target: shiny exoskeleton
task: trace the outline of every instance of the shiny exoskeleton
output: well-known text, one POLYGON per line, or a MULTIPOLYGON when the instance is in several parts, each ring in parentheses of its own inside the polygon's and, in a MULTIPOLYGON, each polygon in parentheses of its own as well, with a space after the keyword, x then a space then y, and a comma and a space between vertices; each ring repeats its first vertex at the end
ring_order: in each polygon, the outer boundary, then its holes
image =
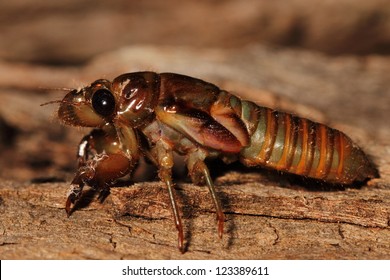
POLYGON ((178 248, 183 252, 183 229, 174 193, 172 180, 173 152, 184 155, 189 173, 194 184, 207 184, 216 209, 219 238, 223 235, 224 214, 204 159, 211 157, 219 157, 227 163, 237 160, 248 166, 262 166, 321 180, 331 183, 347 184, 375 177, 377 172, 360 148, 341 132, 318 123, 289 114, 258 106, 252 102, 243 100, 220 89, 214 85, 198 79, 173 73, 136 72, 121 75, 112 81, 101 79, 84 88, 70 91, 59 104, 58 117, 67 125, 90 127, 96 128, 81 141, 78 152, 79 167, 66 201, 66 210, 69 216, 72 206, 79 197, 85 183, 105 193, 115 180, 131 173, 141 156, 148 157, 158 168, 160 177, 167 187, 178 234, 178 248))

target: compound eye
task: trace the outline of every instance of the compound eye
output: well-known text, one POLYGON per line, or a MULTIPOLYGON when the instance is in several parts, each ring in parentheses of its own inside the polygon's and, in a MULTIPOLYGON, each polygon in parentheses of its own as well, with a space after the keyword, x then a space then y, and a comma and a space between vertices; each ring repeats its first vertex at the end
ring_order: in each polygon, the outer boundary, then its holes
POLYGON ((92 99, 92 105, 95 112, 104 117, 108 117, 108 116, 112 115, 115 109, 115 99, 111 92, 109 90, 105 89, 99 89, 93 94, 92 99))

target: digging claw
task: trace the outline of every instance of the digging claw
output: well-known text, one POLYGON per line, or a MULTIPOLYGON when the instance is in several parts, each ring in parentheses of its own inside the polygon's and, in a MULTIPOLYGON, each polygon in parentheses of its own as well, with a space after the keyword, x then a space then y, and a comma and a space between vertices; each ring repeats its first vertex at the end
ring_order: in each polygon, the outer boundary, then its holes
POLYGON ((98 199, 100 203, 103 203, 105 199, 109 196, 110 192, 110 188, 106 186, 107 187, 105 187, 99 192, 98 199))
POLYGON ((69 218, 72 212, 72 208, 75 203, 80 196, 83 188, 83 184, 78 184, 80 185, 71 185, 71 187, 69 190, 67 198, 65 205, 65 210, 67 214, 67 215, 69 218))
POLYGON ((71 214, 73 203, 74 205, 74 199, 70 198, 72 197, 70 196, 69 195, 66 201, 65 210, 67 214, 68 219, 69 218, 71 214))

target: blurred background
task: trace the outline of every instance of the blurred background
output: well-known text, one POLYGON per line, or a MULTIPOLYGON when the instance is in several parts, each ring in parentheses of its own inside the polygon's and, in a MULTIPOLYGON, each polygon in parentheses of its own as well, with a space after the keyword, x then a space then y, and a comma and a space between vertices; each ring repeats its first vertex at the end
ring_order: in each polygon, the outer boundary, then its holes
POLYGON ((112 78, 124 72, 145 70, 178 72, 198 77, 213 82, 226 89, 265 105, 283 109, 332 124, 352 135, 351 137, 376 156, 373 146, 377 143, 389 144, 388 116, 390 99, 389 63, 390 45, 390 2, 386 0, 359 1, 355 0, 325 0, 321 1, 301 0, 246 0, 158 1, 119 0, 113 1, 83 0, 44 1, 40 0, 0 1, 0 178, 21 181, 29 180, 42 181, 61 178, 66 180, 75 169, 75 152, 78 141, 87 130, 69 129, 59 125, 55 115, 55 106, 39 107, 42 103, 61 98, 65 92, 50 89, 85 85, 99 78, 112 78))
POLYGON ((125 46, 142 44, 172 46, 188 46, 192 48, 239 48, 254 44, 310 49, 333 55, 353 54, 361 55, 390 53, 390 5, 388 0, 361 1, 357 0, 330 0, 320 1, 298 0, 246 0, 242 1, 232 0, 223 1, 219 0, 186 1, 174 0, 157 1, 153 0, 140 1, 130 0, 105 1, 101 0, 69 0, 59 1, 16 0, 0 2, 1 39, 0 44, 0 58, 9 61, 19 61, 55 65, 78 65, 86 62, 98 54, 125 46))

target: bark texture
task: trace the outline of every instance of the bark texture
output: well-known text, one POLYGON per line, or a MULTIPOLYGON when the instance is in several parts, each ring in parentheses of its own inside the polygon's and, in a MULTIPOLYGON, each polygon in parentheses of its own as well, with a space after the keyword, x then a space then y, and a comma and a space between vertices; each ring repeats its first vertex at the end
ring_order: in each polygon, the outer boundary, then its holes
POLYGON ((160 183, 138 183, 130 187, 113 188, 110 196, 101 204, 92 199, 92 193, 87 191, 77 209, 68 220, 64 210, 64 192, 69 186, 65 183, 29 184, 1 183, 1 222, 0 226, 1 240, 0 252, 3 259, 189 259, 389 259, 390 234, 389 227, 389 190, 376 186, 367 186, 361 189, 329 192, 298 190, 269 183, 257 174, 230 173, 217 179, 219 195, 222 199, 226 215, 225 232, 221 241, 218 237, 214 209, 207 189, 183 183, 176 188, 179 204, 183 213, 187 252, 183 255, 177 250, 176 230, 173 225, 166 189, 160 183))

